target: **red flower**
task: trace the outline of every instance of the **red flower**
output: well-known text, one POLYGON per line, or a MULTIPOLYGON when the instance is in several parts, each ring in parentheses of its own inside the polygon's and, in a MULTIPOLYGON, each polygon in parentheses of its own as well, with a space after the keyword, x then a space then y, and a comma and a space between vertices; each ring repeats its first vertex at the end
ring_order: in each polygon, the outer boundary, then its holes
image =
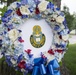
POLYGON ((59 38, 62 39, 62 36, 60 34, 59 38))
POLYGON ((26 68, 25 64, 27 63, 23 60, 18 64, 18 67, 21 69, 25 69, 26 68))
POLYGON ((59 53, 63 53, 63 50, 58 50, 60 49, 54 51, 57 51, 59 53))
POLYGON ((29 49, 24 51, 28 54, 32 53, 31 52, 31 50, 29 49))
POLYGON ((56 21, 53 17, 51 20, 51 22, 55 22, 56 21))
POLYGON ((21 42, 21 43, 25 41, 22 39, 20 39, 19 42, 21 42))
POLYGON ((46 56, 44 54, 40 57, 45 58, 46 58, 46 56))
POLYGON ((10 31, 10 29, 8 27, 8 31, 10 31))
POLYGON ((16 12, 18 16, 22 16, 21 11, 20 13, 20 9, 16 9, 18 10, 16 12))
POLYGON ((41 13, 40 12, 38 8, 39 7, 36 7, 35 12, 37 14, 41 13))
POLYGON ((52 49, 47 51, 49 52, 47 53, 54 55, 54 53, 52 49))

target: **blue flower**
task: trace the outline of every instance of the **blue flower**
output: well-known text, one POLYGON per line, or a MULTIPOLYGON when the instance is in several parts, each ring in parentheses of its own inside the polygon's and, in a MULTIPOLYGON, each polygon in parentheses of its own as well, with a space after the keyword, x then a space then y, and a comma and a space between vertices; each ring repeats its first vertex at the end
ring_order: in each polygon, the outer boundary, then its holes
POLYGON ((13 30, 13 25, 12 24, 7 27, 11 30, 12 28, 13 30))
POLYGON ((28 3, 30 7, 34 6, 35 3, 34 0, 28 0, 28 3))
POLYGON ((15 3, 17 4, 17 8, 18 8, 22 5, 19 3, 15 3))
POLYGON ((35 4, 39 4, 41 2, 38 0, 34 0, 35 4))
POLYGON ((28 15, 22 15, 22 17, 21 15, 22 19, 28 18, 28 15))
POLYGON ((54 3, 53 5, 50 1, 47 6, 47 8, 49 8, 53 10, 54 8, 54 3))
POLYGON ((11 60, 11 56, 7 55, 6 57, 6 61, 9 66, 12 66, 12 64, 10 60, 11 60))
POLYGON ((60 29, 60 26, 59 25, 55 25, 54 30, 56 31, 60 29))
POLYGON ((23 54, 21 54, 18 58, 17 62, 19 63, 22 59, 23 58, 23 54))
POLYGON ((2 47, 2 39, 0 39, 0 47, 2 47))
POLYGON ((56 8, 57 11, 60 11, 60 8, 56 8))
POLYGON ((1 18, 2 22, 6 22, 7 23, 8 22, 8 18, 5 18, 4 16, 1 18))
POLYGON ((29 58, 32 58, 33 56, 33 54, 28 54, 29 58))
POLYGON ((34 16, 35 19, 40 20, 42 18, 41 14, 38 14, 34 16))
POLYGON ((11 18, 11 16, 9 17, 2 16, 4 17, 1 18, 2 22, 7 23, 8 23, 11 18))
POLYGON ((66 26, 67 25, 66 18, 63 22, 64 25, 66 26))
POLYGON ((33 7, 29 7, 31 8, 27 8, 29 9, 31 13, 35 10, 34 9, 33 7))
POLYGON ((17 30, 20 32, 18 33, 22 32, 22 30, 17 30))
POLYGON ((14 11, 10 9, 6 11, 4 15, 4 17, 7 17, 14 11))
POLYGON ((28 0, 20 0, 22 5, 24 5, 28 4, 28 0))
POLYGON ((0 45, 2 43, 2 39, 0 39, 0 45))
POLYGON ((26 64, 26 69, 28 70, 32 70, 33 69, 33 65, 31 64, 26 64))
POLYGON ((8 32, 4 31, 4 35, 5 34, 8 32))
POLYGON ((61 44, 61 48, 66 48, 66 44, 61 44))
POLYGON ((62 12, 61 11, 59 15, 64 16, 64 13, 62 12))
POLYGON ((16 55, 15 55, 12 57, 16 60, 18 60, 18 56, 16 55))

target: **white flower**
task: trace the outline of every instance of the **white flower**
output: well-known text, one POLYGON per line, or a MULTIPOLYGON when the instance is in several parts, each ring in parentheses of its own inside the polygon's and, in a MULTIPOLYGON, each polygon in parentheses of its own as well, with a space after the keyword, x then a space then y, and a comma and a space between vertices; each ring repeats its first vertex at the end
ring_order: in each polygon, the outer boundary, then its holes
POLYGON ((46 10, 47 8, 47 6, 48 2, 46 1, 42 1, 38 6, 38 7, 41 12, 46 10))
POLYGON ((66 41, 69 39, 69 34, 65 35, 63 35, 62 38, 65 42, 66 41))
POLYGON ((8 34, 9 38, 14 42, 18 37, 19 33, 17 29, 13 29, 9 31, 8 34))
POLYGON ((55 57, 59 63, 60 62, 61 62, 62 57, 63 59, 64 53, 61 53, 55 52, 55 57))
POLYGON ((55 59, 55 56, 50 54, 46 52, 44 52, 44 56, 48 57, 47 58, 47 63, 48 63, 54 59, 55 59))
POLYGON ((60 44, 61 41, 58 35, 55 34, 54 37, 54 42, 60 44))
POLYGON ((62 31, 65 27, 62 23, 60 26, 60 27, 62 31))
POLYGON ((14 66, 17 62, 17 60, 11 59, 10 61, 11 61, 13 65, 14 63, 14 66))
POLYGON ((18 23, 19 25, 21 22, 21 21, 20 17, 16 16, 15 15, 12 19, 12 22, 16 24, 18 23))
POLYGON ((64 17, 60 16, 59 15, 56 19, 56 22, 61 23, 64 21, 64 17))
POLYGON ((21 6, 20 9, 21 14, 25 15, 29 15, 30 13, 30 11, 27 6, 21 6))
POLYGON ((56 19, 58 15, 57 13, 53 13, 52 17, 53 15, 53 19, 54 17, 56 19))
POLYGON ((17 7, 17 2, 15 2, 11 4, 8 8, 9 9, 16 9, 17 7))

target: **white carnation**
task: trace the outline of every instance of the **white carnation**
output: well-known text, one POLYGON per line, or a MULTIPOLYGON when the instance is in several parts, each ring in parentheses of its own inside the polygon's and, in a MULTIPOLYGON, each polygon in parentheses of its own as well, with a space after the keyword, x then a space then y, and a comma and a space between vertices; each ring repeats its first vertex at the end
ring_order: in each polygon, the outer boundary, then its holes
POLYGON ((38 7, 41 12, 46 10, 47 8, 47 6, 48 2, 46 1, 42 1, 38 6, 38 7))
POLYGON ((69 39, 69 34, 65 35, 63 35, 62 38, 65 42, 66 41, 69 39))
POLYGON ((60 16, 59 16, 57 17, 56 18, 56 22, 61 23, 64 21, 64 17, 60 16))
POLYGON ((15 2, 11 4, 8 8, 9 9, 16 9, 17 7, 17 2, 15 2))
POLYGON ((17 60, 11 59, 10 61, 11 61, 13 65, 14 63, 14 66, 17 62, 17 60))
POLYGON ((29 15, 30 13, 30 11, 27 6, 21 6, 20 9, 21 14, 25 15, 29 15))
POLYGON ((44 54, 47 58, 47 63, 48 63, 56 58, 55 57, 55 56, 50 54, 46 52, 44 54))
POLYGON ((8 34, 9 38, 14 42, 18 37, 19 33, 18 30, 14 29, 13 29, 9 31, 8 34))

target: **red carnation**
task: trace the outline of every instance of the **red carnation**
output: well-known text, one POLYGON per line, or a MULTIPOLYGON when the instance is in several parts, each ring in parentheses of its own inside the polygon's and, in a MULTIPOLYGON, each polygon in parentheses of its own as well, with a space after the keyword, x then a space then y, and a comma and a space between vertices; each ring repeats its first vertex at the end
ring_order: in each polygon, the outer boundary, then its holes
POLYGON ((53 18, 51 18, 51 22, 54 22, 57 21, 53 18))
POLYGON ((19 68, 21 69, 25 69, 25 65, 26 63, 23 59, 18 65, 19 68))
POLYGON ((25 41, 22 39, 20 39, 19 42, 21 42, 21 43, 25 41))
POLYGON ((62 36, 60 34, 59 38, 62 39, 62 36))
POLYGON ((35 12, 37 14, 41 13, 40 12, 38 7, 36 7, 35 12))
POLYGON ((56 50, 58 53, 63 53, 63 50, 58 50, 60 49, 56 50))
POLYGON ((10 29, 8 27, 8 31, 10 31, 10 29))
POLYGON ((31 50, 29 49, 24 51, 28 54, 32 53, 31 52, 31 50))
POLYGON ((16 12, 18 16, 22 16, 21 11, 20 13, 20 9, 16 9, 18 10, 16 12))
POLYGON ((47 53, 54 55, 54 53, 52 49, 47 51, 49 52, 47 53))

